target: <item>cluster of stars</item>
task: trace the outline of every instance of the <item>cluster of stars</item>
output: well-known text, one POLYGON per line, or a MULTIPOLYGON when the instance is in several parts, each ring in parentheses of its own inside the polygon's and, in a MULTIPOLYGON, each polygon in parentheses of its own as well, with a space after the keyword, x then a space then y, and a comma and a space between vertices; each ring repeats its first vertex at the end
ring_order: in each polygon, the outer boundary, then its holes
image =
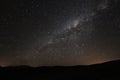
POLYGON ((119 58, 120 54, 118 53, 119 51, 119 42, 120 38, 119 37, 120 33, 118 27, 119 29, 119 23, 120 19, 119 14, 119 4, 118 6, 119 1, 117 0, 114 1, 110 0, 91 0, 93 1, 87 0, 18 0, 14 1, 7 1, 9 2, 2 1, 0 4, 2 7, 0 15, 0 60, 1 64, 5 63, 5 65, 23 65, 42 66, 47 65, 45 66, 56 65, 76 65, 89 64, 106 61, 109 60, 119 58))

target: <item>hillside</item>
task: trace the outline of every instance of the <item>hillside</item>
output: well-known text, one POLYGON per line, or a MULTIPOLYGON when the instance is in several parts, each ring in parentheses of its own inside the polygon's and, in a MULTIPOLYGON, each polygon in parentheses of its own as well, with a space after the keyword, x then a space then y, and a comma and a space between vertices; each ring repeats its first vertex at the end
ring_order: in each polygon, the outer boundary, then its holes
POLYGON ((21 66, 11 67, 13 66, 9 67, 0 67, 0 80, 14 80, 12 79, 17 80, 120 80, 120 60, 116 61, 112 61, 101 64, 92 65, 88 66, 62 66, 46 67, 37 67, 35 68, 27 66, 21 66))

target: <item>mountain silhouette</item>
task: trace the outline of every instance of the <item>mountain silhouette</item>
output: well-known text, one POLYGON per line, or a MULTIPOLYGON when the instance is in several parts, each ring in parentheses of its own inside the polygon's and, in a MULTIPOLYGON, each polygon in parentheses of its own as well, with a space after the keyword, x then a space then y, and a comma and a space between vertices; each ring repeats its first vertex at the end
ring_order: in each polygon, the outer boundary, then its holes
POLYGON ((104 62, 106 63, 92 65, 84 66, 59 66, 43 67, 36 67, 32 68, 34 67, 24 66, 16 66, 4 67, 0 67, 0 80, 120 80, 120 60, 115 60, 117 61, 104 62))

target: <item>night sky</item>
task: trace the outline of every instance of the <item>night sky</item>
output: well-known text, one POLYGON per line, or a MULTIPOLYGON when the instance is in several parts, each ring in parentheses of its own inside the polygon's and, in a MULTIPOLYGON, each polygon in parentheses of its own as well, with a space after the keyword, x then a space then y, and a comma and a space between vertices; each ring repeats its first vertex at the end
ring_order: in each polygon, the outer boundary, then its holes
POLYGON ((112 60, 115 60, 120 58, 120 0, 0 0, 0 65, 3 66, 25 65, 36 66, 53 66, 60 65, 64 66, 73 65, 84 65, 100 63, 112 60))

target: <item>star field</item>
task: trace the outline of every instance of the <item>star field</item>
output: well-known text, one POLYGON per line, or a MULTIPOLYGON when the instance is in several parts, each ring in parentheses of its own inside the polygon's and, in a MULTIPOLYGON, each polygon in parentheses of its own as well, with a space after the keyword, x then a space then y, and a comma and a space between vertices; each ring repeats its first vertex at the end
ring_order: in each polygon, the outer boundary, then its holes
POLYGON ((112 60, 120 58, 120 49, 119 51, 120 43, 120 15, 119 17, 120 11, 120 5, 119 7, 120 1, 118 0, 91 0, 93 1, 87 0, 15 0, 11 1, 7 0, 4 0, 0 1, 0 11, 1 9, 0 18, 0 65, 2 66, 15 65, 20 65, 41 66, 45 66, 68 65, 83 65, 94 64, 112 60))

